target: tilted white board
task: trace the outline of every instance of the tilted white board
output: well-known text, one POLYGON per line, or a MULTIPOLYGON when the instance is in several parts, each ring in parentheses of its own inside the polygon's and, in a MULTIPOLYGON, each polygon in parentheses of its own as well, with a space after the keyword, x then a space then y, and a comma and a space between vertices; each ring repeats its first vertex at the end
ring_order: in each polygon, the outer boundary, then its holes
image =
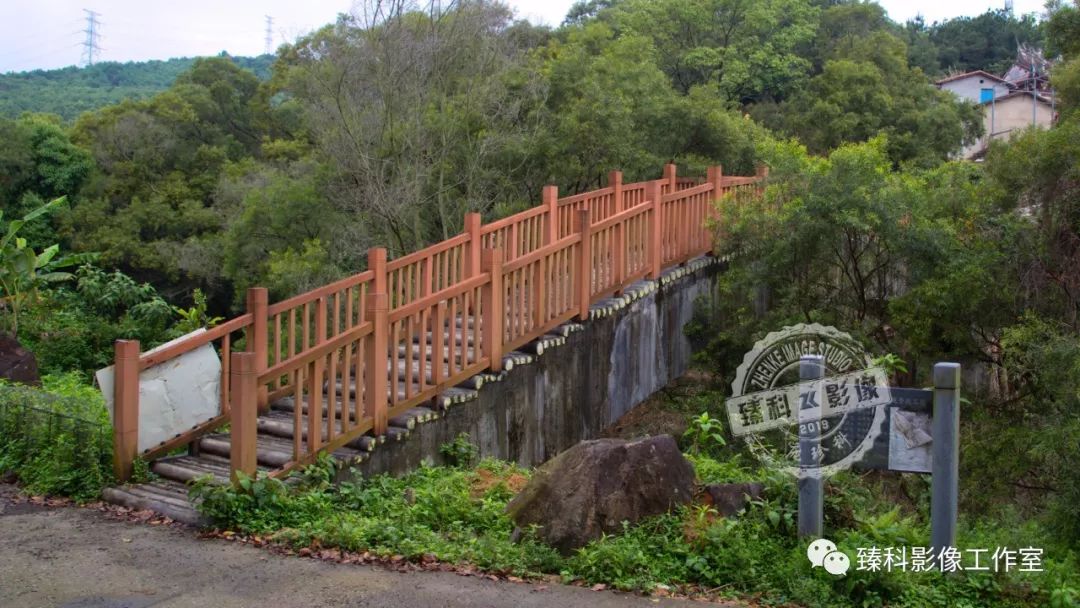
MULTIPOLYGON (((218 415, 220 398, 221 362, 213 346, 206 344, 175 358, 142 371, 139 376, 139 408, 138 451, 141 453, 218 415)), ((114 365, 96 372, 97 382, 107 404, 111 421, 114 417, 114 365)), ((206 329, 200 329, 147 352, 156 352, 184 339, 204 333, 206 329)))

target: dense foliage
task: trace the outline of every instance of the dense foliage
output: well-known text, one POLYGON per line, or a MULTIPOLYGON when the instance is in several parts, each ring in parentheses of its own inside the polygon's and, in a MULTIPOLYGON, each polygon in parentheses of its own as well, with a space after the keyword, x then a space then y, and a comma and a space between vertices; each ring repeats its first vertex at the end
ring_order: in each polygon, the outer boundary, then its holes
MULTIPOLYGON (((806 566, 805 544, 795 536, 796 486, 784 475, 745 466, 740 456, 716 443, 688 455, 703 484, 766 480, 768 499, 752 502, 738 518, 722 518, 703 506, 691 505, 627 528, 622 534, 602 537, 566 558, 535 540, 527 530, 516 543, 513 539, 514 524, 504 513, 506 504, 530 473, 509 464, 488 460, 473 468, 427 466, 399 478, 380 476, 330 485, 334 472, 327 461, 305 470, 298 485, 267 478, 243 479, 237 489, 200 485, 192 492, 203 499, 200 509, 218 525, 295 548, 332 548, 418 562, 436 559, 501 574, 532 577, 557 573, 563 581, 607 585, 620 589, 659 593, 711 589, 733 597, 752 593, 766 602, 791 602, 811 606, 1023 606, 1053 601, 1068 607, 1078 583, 1075 564, 1057 544, 1040 577, 978 573, 950 577, 932 573, 853 572, 838 578, 806 566)), ((907 478, 910 508, 906 514, 882 493, 888 484, 866 483, 846 474, 832 481, 826 506, 826 524, 838 546, 854 556, 858 547, 925 546, 928 541, 929 486, 917 477, 907 478)), ((965 526, 960 535, 963 546, 1015 546, 1053 542, 1037 527, 1029 524, 1010 529, 991 529, 965 526)))
MULTIPOLYGON (((362 268, 367 247, 388 246, 394 256, 458 233, 466 210, 497 217, 535 203, 542 185, 556 182, 565 194, 599 187, 610 169, 621 168, 629 180, 653 176, 660 164, 673 160, 689 173, 720 162, 728 174, 748 174, 777 135, 798 137, 815 154, 887 133, 889 161, 933 167, 981 129, 978 111, 935 90, 927 76, 944 70, 922 56, 950 57, 959 37, 940 33, 949 27, 984 32, 997 50, 983 58, 966 53, 967 61, 1004 61, 1003 47, 1039 39, 1030 20, 998 12, 933 25, 917 36, 895 23, 874 3, 797 0, 683 0, 595 2, 576 6, 565 26, 554 30, 515 20, 503 5, 460 1, 441 9, 400 0, 372 5, 284 46, 274 58, 209 58, 149 64, 100 64, 89 69, 4 76, 14 82, 50 82, 59 86, 162 87, 152 96, 127 95, 118 103, 84 113, 70 126, 39 114, 0 122, 10 144, 0 155, 0 202, 8 215, 65 194, 71 209, 51 222, 38 222, 42 244, 55 233, 69 250, 100 253, 102 266, 150 283, 170 302, 186 305, 194 287, 203 289, 215 314, 235 312, 248 285, 266 285, 278 299, 362 268)), ((34 110, 76 116, 51 107, 42 93, 34 110)), ((72 88, 64 99, 87 99, 72 88)))
MULTIPOLYGON (((191 68, 195 58, 175 58, 163 61, 129 62, 124 63, 105 61, 83 68, 73 66, 59 69, 0 74, 0 117, 15 118, 26 112, 54 114, 71 121, 84 112, 91 111, 129 99, 146 99, 168 89, 180 74, 191 68)), ((266 55, 252 58, 237 57, 231 58, 237 65, 253 71, 262 78, 268 78, 273 56, 266 55)))
POLYGON ((29 492, 70 496, 79 499, 96 499, 102 488, 112 481, 112 435, 105 403, 97 390, 87 386, 77 374, 44 376, 42 389, 0 383, 0 469, 0 475, 13 474, 29 492))

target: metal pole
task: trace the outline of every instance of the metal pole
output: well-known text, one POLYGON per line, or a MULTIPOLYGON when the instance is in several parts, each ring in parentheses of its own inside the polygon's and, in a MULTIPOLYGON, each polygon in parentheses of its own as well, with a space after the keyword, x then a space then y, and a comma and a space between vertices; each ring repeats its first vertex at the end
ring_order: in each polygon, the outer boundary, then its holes
MULTIPOLYGON (((811 424, 807 423, 807 429, 802 428, 806 413, 812 410, 804 409, 801 401, 797 406, 799 410, 799 436, 800 470, 798 480, 799 503, 798 508, 798 533, 800 537, 809 537, 820 538, 823 534, 823 480, 816 470, 819 464, 815 457, 820 441, 820 421, 815 421, 811 424)), ((824 358, 820 355, 805 355, 800 358, 799 373, 800 381, 807 382, 824 378, 824 358)), ((815 386, 814 403, 820 404, 815 386)))
POLYGON ((936 363, 933 370, 934 388, 934 404, 932 428, 932 451, 931 544, 938 553, 945 547, 955 547, 957 521, 958 499, 958 444, 960 400, 960 365, 956 363, 936 363))

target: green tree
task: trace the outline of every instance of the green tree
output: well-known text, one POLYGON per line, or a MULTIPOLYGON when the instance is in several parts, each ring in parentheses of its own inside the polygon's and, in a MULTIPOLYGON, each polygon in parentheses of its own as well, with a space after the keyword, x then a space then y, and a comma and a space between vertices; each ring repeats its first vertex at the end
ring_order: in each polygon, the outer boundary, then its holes
MULTIPOLYGON (((54 211, 66 202, 64 198, 58 198, 28 213, 21 218, 12 220, 3 225, 3 235, 0 239, 0 306, 7 312, 2 318, 4 328, 17 337, 19 332, 19 318, 24 308, 34 302, 40 289, 47 285, 69 279, 72 275, 61 270, 84 260, 70 257, 57 257, 60 245, 54 244, 39 251, 30 246, 25 238, 19 236, 20 229, 31 221, 54 211)), ((0 209, 0 222, 3 222, 3 213, 0 209)))
POLYGON ((725 99, 745 103, 767 99, 783 99, 810 70, 810 62, 799 51, 813 39, 819 10, 804 0, 664 0, 660 1, 626 0, 599 12, 599 19, 610 22, 619 34, 635 34, 650 38, 656 50, 656 63, 671 80, 678 91, 685 94, 696 85, 713 85, 725 99))
POLYGON ((878 31, 866 37, 854 38, 835 48, 821 73, 813 77, 805 89, 781 106, 779 125, 787 132, 798 136, 814 152, 823 153, 843 143, 865 141, 880 133, 888 135, 890 157, 897 163, 911 162, 924 166, 931 166, 940 162, 980 134, 982 127, 981 111, 974 105, 960 102, 931 85, 920 71, 907 66, 906 46, 902 40, 884 31, 878 31))

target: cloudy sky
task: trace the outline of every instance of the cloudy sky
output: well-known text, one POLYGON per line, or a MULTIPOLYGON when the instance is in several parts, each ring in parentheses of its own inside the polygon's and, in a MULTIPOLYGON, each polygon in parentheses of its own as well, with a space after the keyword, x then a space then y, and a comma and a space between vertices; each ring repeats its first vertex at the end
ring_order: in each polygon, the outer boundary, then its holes
MULTIPOLYGON (((158 59, 180 56, 213 55, 225 50, 234 55, 257 55, 264 50, 267 14, 273 17, 274 44, 287 41, 335 19, 335 15, 352 10, 353 0, 192 0, 168 3, 154 0, 0 0, 0 72, 60 67, 80 63, 87 22, 84 8, 100 13, 100 59, 119 61, 158 59)), ((893 19, 903 21, 920 13, 929 22, 959 15, 977 15, 992 7, 999 8, 1005 0, 880 0, 893 19)), ((559 23, 574 0, 509 0, 519 17, 552 25, 559 23)), ((1042 11, 1042 0, 1014 0, 1016 13, 1038 12, 1042 11)))

